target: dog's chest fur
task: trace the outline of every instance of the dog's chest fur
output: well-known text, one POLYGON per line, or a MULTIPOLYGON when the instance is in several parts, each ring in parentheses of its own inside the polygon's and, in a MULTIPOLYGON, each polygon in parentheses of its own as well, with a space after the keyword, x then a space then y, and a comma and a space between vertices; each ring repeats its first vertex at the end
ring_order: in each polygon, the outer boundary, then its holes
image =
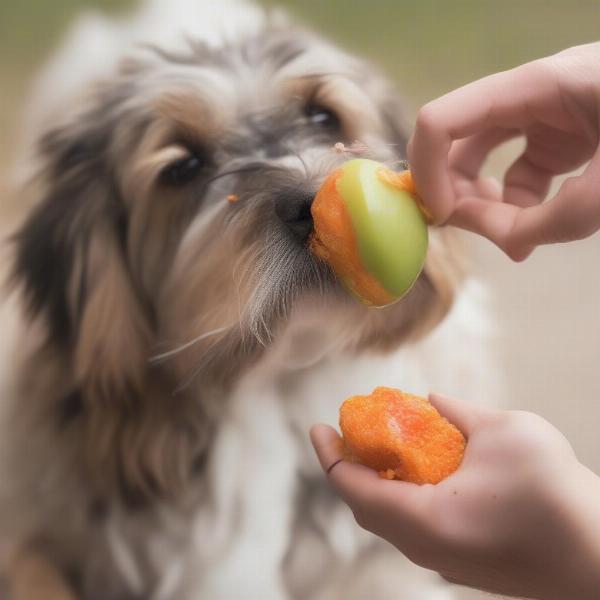
MULTIPOLYGON (((388 572, 369 598, 386 598, 391 586, 401 584, 403 589, 415 588, 410 598, 445 599, 453 596, 433 575, 401 561, 397 554, 355 526, 350 511, 329 492, 308 442, 308 427, 318 421, 336 424, 338 404, 349 395, 368 391, 377 384, 398 385, 421 394, 431 386, 472 396, 482 391, 469 357, 476 353, 481 375, 486 373, 485 339, 481 337, 478 291, 472 288, 466 292, 445 324, 427 341, 389 357, 317 357, 317 364, 308 365, 300 349, 312 339, 309 334, 299 345, 285 339, 240 382, 228 399, 206 466, 195 482, 194 503, 160 504, 138 511, 124 508, 119 504, 94 508, 93 500, 82 486, 69 455, 61 454, 46 414, 33 417, 23 400, 4 394, 2 437, 13 450, 3 458, 28 456, 26 471, 13 469, 2 474, 2 493, 19 506, 8 528, 24 534, 43 525, 49 534, 72 540, 62 551, 84 559, 86 567, 82 582, 89 598, 136 597, 167 598, 327 598, 327 590, 346 590, 344 598, 360 598, 370 578, 388 572), (460 338, 472 351, 458 353, 452 341, 460 338), (68 489, 68 494, 52 494, 54 485, 68 489), (399 579, 388 576, 392 560, 399 579), (63 506, 51 504, 55 497, 64 499, 63 506)), ((8 336, 4 338, 8 348, 18 348, 19 330, 14 327, 12 345, 8 336)), ((5 391, 10 378, 2 378, 5 391)))
MULTIPOLYGON (((6 446, 0 455, 4 460, 1 493, 13 504, 15 521, 5 524, 12 533, 26 537, 30 529, 64 541, 61 551, 66 562, 76 557, 86 568, 78 576, 87 598, 149 597, 154 598, 318 598, 329 589, 349 589, 345 598, 359 597, 360 581, 371 570, 385 569, 392 554, 354 524, 351 513, 328 490, 308 441, 308 428, 316 422, 336 423, 339 404, 348 395, 370 391, 376 384, 395 385, 423 394, 429 385, 448 387, 448 383, 470 363, 467 356, 448 349, 448 340, 478 337, 464 318, 467 313, 476 327, 477 300, 468 292, 444 326, 428 341, 391 356, 352 358, 328 354, 328 340, 315 339, 312 332, 299 330, 281 339, 254 369, 244 376, 227 399, 206 464, 180 503, 159 503, 137 510, 123 506, 117 499, 106 505, 96 505, 76 468, 78 448, 65 443, 64 435, 52 425, 52 415, 31 412, 38 403, 26 405, 24 399, 4 395, 3 418, 0 425, 6 446), (445 357, 442 364, 435 364, 429 357, 445 357), (361 561, 360 578, 355 563, 361 561), (59 497, 63 505, 52 503, 59 497), (362 555, 370 547, 368 558, 362 555)), ((415 567, 399 568, 403 580, 421 581, 415 589, 445 598, 448 591, 430 575, 415 567)), ((6 338, 8 348, 18 348, 22 333, 14 327, 12 342, 6 338)))

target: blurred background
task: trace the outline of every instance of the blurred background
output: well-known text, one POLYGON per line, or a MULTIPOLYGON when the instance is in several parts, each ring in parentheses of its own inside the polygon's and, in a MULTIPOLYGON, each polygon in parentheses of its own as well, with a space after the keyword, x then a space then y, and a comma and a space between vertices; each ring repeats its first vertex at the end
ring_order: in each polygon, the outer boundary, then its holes
MULTIPOLYGON (((421 104, 468 81, 574 45, 599 39, 600 0, 455 0, 451 2, 440 0, 270 0, 265 4, 285 7, 304 22, 336 40, 343 47, 371 58, 397 82, 405 97, 411 118, 421 104)), ((472 271, 488 284, 499 334, 500 356, 497 368, 507 387, 506 406, 533 410, 545 416, 567 435, 582 461, 600 473, 600 272, 600 235, 579 243, 538 249, 524 264, 513 264, 489 243, 466 235, 472 252, 472 271)), ((86 7, 123 14, 137 4, 131 0, 0 0, 0 216, 5 222, 19 211, 18 197, 10 193, 7 174, 20 123, 19 116, 33 75, 61 38, 72 18, 86 7)), ((519 150, 515 144, 502 148, 486 168, 497 176, 519 150)))

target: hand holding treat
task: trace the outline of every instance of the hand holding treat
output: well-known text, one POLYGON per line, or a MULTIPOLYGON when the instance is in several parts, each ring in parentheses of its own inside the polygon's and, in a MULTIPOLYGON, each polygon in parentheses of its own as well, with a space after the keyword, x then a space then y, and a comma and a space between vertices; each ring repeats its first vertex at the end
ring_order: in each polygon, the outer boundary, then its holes
POLYGON ((311 243, 312 251, 330 265, 343 285, 356 297, 367 305, 384 306, 401 298, 412 286, 422 269, 427 251, 428 236, 425 218, 419 206, 413 183, 408 171, 397 173, 374 161, 365 159, 352 159, 329 175, 321 187, 312 205, 312 213, 315 231, 311 243))
MULTIPOLYGON (((344 440, 328 425, 312 427, 311 438, 327 480, 350 507, 359 525, 390 542, 416 564, 439 572, 446 580, 504 595, 550 600, 598 600, 600 587, 600 478, 579 462, 565 437, 542 417, 522 411, 501 411, 433 395, 430 403, 461 430, 468 441, 461 461, 459 438, 450 433, 447 452, 438 444, 448 433, 435 433, 439 418, 425 409, 424 400, 402 395, 410 408, 391 408, 393 392, 378 390, 371 396, 351 398, 343 407, 340 421, 344 440), (446 455, 454 463, 432 473, 431 467, 446 455), (416 485, 427 480, 438 483, 416 485)), ((600 167, 599 123, 600 91, 600 42, 570 49, 466 85, 426 105, 419 112, 408 154, 417 184, 434 223, 455 225, 488 237, 516 261, 526 258, 537 245, 583 239, 600 229, 600 206, 597 195, 600 167), (480 172, 490 151, 515 135, 526 138, 524 150, 506 172, 501 185, 480 172), (580 174, 566 178, 553 198, 544 202, 554 177, 589 163, 580 174)), ((335 180, 345 177, 342 170, 331 175, 322 189, 324 216, 316 205, 314 249, 333 269, 349 290, 368 304, 381 305, 399 292, 390 291, 389 280, 373 267, 388 266, 391 246, 384 240, 384 254, 368 262, 365 257, 376 245, 358 229, 365 223, 380 230, 383 218, 351 214, 353 194, 370 206, 373 176, 344 190, 335 180)))
MULTIPOLYGON (((497 593, 547 600, 590 600, 598 598, 600 554, 600 479, 577 461, 572 449, 562 434, 541 417, 520 411, 499 411, 438 396, 431 396, 430 401, 437 411, 460 429, 468 440, 464 456, 457 470, 434 485, 419 485, 405 481, 383 479, 377 472, 382 465, 374 465, 376 470, 347 461, 342 440, 332 428, 322 425, 312 428, 311 438, 329 482, 349 505, 360 525, 391 543, 416 564, 437 571, 452 581, 497 593)), ((401 436, 399 446, 393 445, 394 435, 383 431, 384 449, 391 447, 390 460, 397 460, 411 445, 401 436)), ((357 431, 359 443, 364 448, 370 447, 369 423, 363 431, 357 431)), ((405 421, 410 431, 412 418, 408 411, 394 419, 401 424, 405 421)), ((373 416, 381 411, 376 407, 385 390, 374 393, 373 416)), ((349 428, 344 424, 346 445, 350 442, 349 428)), ((372 436, 377 440, 382 432, 375 426, 372 436)), ((417 413, 423 409, 420 398, 415 408, 417 413)), ((342 412, 342 422, 348 417, 345 407, 342 412)))

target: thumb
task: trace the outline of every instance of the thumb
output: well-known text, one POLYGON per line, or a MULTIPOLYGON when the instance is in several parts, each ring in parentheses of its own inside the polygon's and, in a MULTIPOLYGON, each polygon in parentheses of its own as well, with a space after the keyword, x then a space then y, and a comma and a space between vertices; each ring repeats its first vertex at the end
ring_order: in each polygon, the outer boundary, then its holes
MULTIPOLYGON (((403 481, 382 479, 376 471, 362 465, 351 463, 343 459, 343 446, 341 438, 334 429, 326 425, 315 425, 310 432, 310 436, 321 465, 327 476, 330 483, 356 515, 373 516, 380 518, 382 514, 393 512, 395 524, 409 523, 420 517, 425 505, 425 487, 403 481)), ((365 527, 379 534, 372 526, 365 527)))
POLYGON ((367 501, 366 497, 376 485, 382 481, 375 471, 364 466, 347 462, 343 457, 343 443, 341 438, 333 428, 327 425, 320 424, 313 427, 310 432, 310 438, 322 468, 331 484, 342 497, 351 507, 355 504, 367 501))
POLYGON ((467 437, 474 432, 477 427, 482 424, 483 420, 493 415, 494 411, 492 409, 461 400, 448 397, 440 394, 433 393, 429 395, 429 400, 442 416, 455 426, 467 437))

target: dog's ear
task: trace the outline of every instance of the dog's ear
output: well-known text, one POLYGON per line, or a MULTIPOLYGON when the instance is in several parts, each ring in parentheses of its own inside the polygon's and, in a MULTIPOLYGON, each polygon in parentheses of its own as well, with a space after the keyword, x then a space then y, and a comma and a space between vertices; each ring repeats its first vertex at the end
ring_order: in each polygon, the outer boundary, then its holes
POLYGON ((74 365, 78 385, 108 399, 125 395, 139 386, 145 367, 151 328, 142 303, 128 271, 126 255, 127 214, 107 162, 110 126, 98 115, 89 115, 73 123, 53 130, 42 139, 40 147, 44 168, 40 180, 42 198, 15 237, 16 249, 14 277, 22 285, 31 316, 43 318, 46 322, 49 342, 65 352, 74 365))

